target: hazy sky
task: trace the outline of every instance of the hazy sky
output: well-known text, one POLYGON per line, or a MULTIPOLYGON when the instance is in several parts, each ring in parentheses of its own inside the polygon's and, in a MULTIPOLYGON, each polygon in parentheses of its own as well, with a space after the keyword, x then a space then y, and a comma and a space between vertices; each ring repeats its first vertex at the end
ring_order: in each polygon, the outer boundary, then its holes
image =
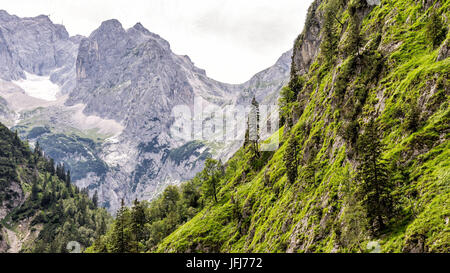
POLYGON ((158 34, 170 42, 173 52, 183 55, 189 55, 192 61, 199 67, 205 69, 208 75, 214 79, 229 83, 240 83, 247 80, 256 73, 274 64, 278 58, 283 53, 291 48, 296 37, 302 30, 307 10, 313 0, 113 0, 0 0, 0 8, 22 17, 36 16, 41 14, 50 15, 50 19, 55 23, 63 23, 71 35, 79 34, 87 36, 100 25, 102 21, 114 18, 119 20, 125 28, 132 27, 135 23, 140 22, 150 31, 158 34))

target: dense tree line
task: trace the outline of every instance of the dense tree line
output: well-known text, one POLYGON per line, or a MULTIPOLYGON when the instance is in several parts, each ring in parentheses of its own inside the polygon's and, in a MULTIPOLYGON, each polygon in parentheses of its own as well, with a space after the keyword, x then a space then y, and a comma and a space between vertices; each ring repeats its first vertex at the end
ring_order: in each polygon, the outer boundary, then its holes
POLYGON ((12 133, 9 129, 0 124, 0 202, 5 202, 18 197, 5 189, 13 182, 20 183, 24 189, 30 187, 30 196, 22 205, 17 208, 5 218, 4 223, 9 226, 31 218, 31 230, 39 231, 36 240, 21 251, 28 252, 68 252, 67 245, 69 241, 76 241, 83 247, 91 245, 95 238, 106 232, 110 217, 104 209, 97 208, 96 204, 90 199, 86 190, 82 190, 71 184, 70 171, 66 171, 64 165, 55 165, 53 159, 45 157, 38 143, 35 144, 34 151, 31 151, 27 143, 20 140, 16 132, 12 133))
POLYGON ((224 168, 221 162, 210 158, 205 161, 205 168, 191 180, 184 183, 180 186, 168 186, 160 196, 152 202, 135 200, 130 208, 125 206, 123 199, 121 205, 117 212, 115 220, 105 235, 100 237, 86 252, 132 253, 145 252, 152 251, 161 241, 178 227, 189 220, 193 217, 208 204, 214 204, 219 201, 217 194, 220 189, 220 181, 223 177, 224 173, 224 168))

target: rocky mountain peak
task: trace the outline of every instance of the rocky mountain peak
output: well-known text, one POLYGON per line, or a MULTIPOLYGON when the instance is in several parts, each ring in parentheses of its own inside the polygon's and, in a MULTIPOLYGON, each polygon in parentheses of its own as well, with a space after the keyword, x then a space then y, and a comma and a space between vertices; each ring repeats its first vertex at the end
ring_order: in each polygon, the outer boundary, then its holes
POLYGON ((0 10, 0 20, 3 21, 8 21, 12 19, 14 17, 8 13, 8 12, 4 10, 0 10))
POLYGON ((141 32, 145 34, 149 35, 151 34, 148 29, 147 29, 139 22, 135 24, 132 28, 141 32))
POLYGON ((64 26, 53 23, 48 16, 44 15, 22 18, 12 15, 2 9, 0 12, 0 63, 2 64, 0 68, 0 78, 7 81, 26 79, 26 73, 42 76, 50 76, 51 81, 62 87, 63 92, 68 92, 73 89, 75 77, 74 73, 72 73, 75 63, 79 40, 70 38, 68 33, 64 26))
POLYGON ((108 19, 110 20, 103 21, 100 26, 94 33, 99 32, 106 32, 112 34, 118 32, 125 32, 125 31, 121 23, 116 19, 108 19))
MULTIPOLYGON (((168 184, 177 183, 192 178, 203 166, 204 161, 211 151, 207 144, 193 141, 180 141, 171 136, 170 129, 174 121, 171 113, 174 106, 185 105, 193 107, 194 98, 202 97, 207 105, 222 106, 235 103, 238 96, 246 89, 249 98, 256 94, 258 99, 269 95, 276 100, 278 90, 289 78, 290 64, 289 53, 284 54, 273 67, 260 72, 252 81, 239 85, 222 83, 207 77, 205 70, 198 68, 189 57, 175 54, 171 50, 169 42, 138 23, 127 29, 116 19, 105 21, 87 37, 79 36, 70 37, 63 26, 53 24, 45 18, 24 18, 14 17, 9 24, 0 22, 0 39, 7 41, 0 44, 0 52, 9 50, 19 43, 19 39, 25 39, 28 45, 33 45, 32 58, 28 60, 30 68, 25 69, 26 73, 49 75, 53 82, 74 88, 65 88, 68 98, 63 105, 43 110, 51 121, 47 126, 52 129, 39 136, 21 132, 23 136, 31 137, 42 145, 57 162, 64 162, 75 175, 73 181, 80 187, 98 191, 100 202, 114 212, 123 197, 128 204, 135 199, 152 199, 168 184), (63 136, 65 145, 53 148, 54 138, 63 137, 56 131, 68 129, 72 131, 74 126, 82 132, 86 132, 86 128, 78 125, 84 118, 95 121, 98 132, 108 131, 93 138, 94 143, 84 142, 86 135, 81 133, 83 141, 71 141, 72 136, 63 136), (17 29, 12 35, 2 27, 17 29), (55 47, 62 50, 56 52, 50 51, 55 47), (67 113, 67 117, 60 116, 62 112, 67 113), (46 46, 34 48, 40 43, 46 46), (44 61, 49 64, 40 65, 44 61), (73 113, 74 108, 79 112, 73 113), (56 126, 55 119, 59 122, 56 126)), ((238 147, 221 147, 217 156, 232 154, 238 147)), ((14 65, 5 65, 2 69, 10 69, 3 73, 14 71, 14 65)), ((1 65, 9 63, 1 59, 11 55, 0 54, 1 65)), ((28 63, 19 59, 10 57, 10 62, 28 63)))

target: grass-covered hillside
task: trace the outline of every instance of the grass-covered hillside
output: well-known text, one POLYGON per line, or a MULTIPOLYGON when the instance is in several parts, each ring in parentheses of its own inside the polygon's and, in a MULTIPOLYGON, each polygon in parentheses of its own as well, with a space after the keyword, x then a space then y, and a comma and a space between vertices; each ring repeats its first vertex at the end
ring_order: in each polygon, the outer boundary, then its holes
POLYGON ((219 161, 208 159, 204 170, 179 188, 169 187, 158 200, 149 203, 136 203, 131 210, 122 206, 111 229, 90 248, 90 252, 368 252, 450 252, 450 113, 449 106, 450 84, 449 80, 450 66, 449 1, 415 0, 383 0, 379 6, 369 6, 365 0, 315 0, 310 9, 304 31, 295 42, 290 83, 280 93, 280 147, 274 152, 260 151, 260 143, 247 139, 244 146, 224 165, 219 161))
POLYGON ((450 1, 384 0, 377 6, 368 6, 366 0, 316 0, 311 7, 304 31, 297 40, 294 48, 293 67, 290 84, 283 89, 281 101, 283 129, 281 147, 272 154, 255 153, 251 145, 244 147, 227 163, 227 167, 218 184, 217 202, 212 201, 191 220, 181 226, 158 245, 157 252, 368 252, 368 245, 380 245, 382 252, 450 252, 450 113, 449 106, 450 84, 450 35, 448 29, 450 17, 450 1), (313 38, 310 32, 318 29, 320 35, 313 38), (305 60, 306 55, 312 59, 309 65, 305 60))
POLYGON ((62 165, 55 166, 54 161, 44 156, 38 144, 35 145, 34 151, 31 151, 27 143, 23 143, 17 135, 0 123, 0 252, 64 252, 77 251, 76 244, 68 245, 71 241, 78 242, 82 250, 87 246, 91 244, 105 232, 111 218, 104 209, 97 208, 95 195, 92 201, 85 191, 81 191, 71 184, 71 177, 70 172, 66 171, 62 165))

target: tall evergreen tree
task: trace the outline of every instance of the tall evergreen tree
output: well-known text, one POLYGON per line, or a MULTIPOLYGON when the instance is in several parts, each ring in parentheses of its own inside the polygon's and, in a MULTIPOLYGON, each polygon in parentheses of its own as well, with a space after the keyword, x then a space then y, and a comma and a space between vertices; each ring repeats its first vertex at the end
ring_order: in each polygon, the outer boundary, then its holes
MULTIPOLYGON (((64 174, 65 182, 66 187, 67 187, 68 192, 72 197, 73 191, 72 192, 71 178, 71 174, 69 169, 67 172, 67 174, 64 174)), ((64 167, 63 165, 63 170, 62 170, 64 173, 64 167)), ((87 193, 86 194, 87 196, 87 193)))
POLYGON ((94 208, 98 207, 98 191, 96 190, 93 195, 92 200, 94 207, 94 208))
POLYGON ((251 149, 253 153, 256 157, 259 157, 259 151, 260 129, 259 125, 260 121, 259 104, 256 100, 254 96, 251 103, 251 109, 250 109, 248 126, 249 132, 249 141, 251 145, 251 149))
POLYGON ((35 168, 32 182, 31 195, 31 199, 35 201, 38 199, 38 172, 35 168))
POLYGON ((358 145, 360 164, 358 168, 358 178, 360 186, 359 191, 371 230, 375 233, 380 230, 384 229, 388 218, 392 215, 394 208, 393 198, 391 194, 393 186, 390 179, 388 168, 386 163, 381 157, 384 150, 384 146, 381 141, 382 137, 380 134, 381 131, 377 122, 372 118, 367 125, 364 134, 360 137, 358 145))
POLYGON ((131 230, 133 237, 133 244, 134 252, 139 253, 141 250, 140 244, 144 239, 146 218, 145 209, 142 203, 135 199, 131 212, 131 230))
POLYGON ((356 12, 356 8, 354 6, 353 8, 349 8, 350 17, 349 21, 347 42, 346 45, 345 50, 347 54, 348 55, 352 55, 358 52, 362 42, 362 38, 360 34, 360 21, 356 12))
POLYGON ((223 169, 219 161, 209 158, 205 161, 205 166, 201 174, 203 182, 203 192, 205 196, 211 197, 216 204, 218 202, 217 195, 220 178, 223 173, 223 169))
POLYGON ((428 19, 428 21, 426 27, 426 33, 428 41, 432 44, 433 48, 435 48, 439 46, 445 38, 447 29, 446 28, 442 18, 437 12, 435 9, 433 9, 428 19))
POLYGON ((336 12, 338 9, 337 5, 337 1, 331 0, 325 8, 324 15, 324 19, 322 32, 322 36, 321 51, 325 59, 326 63, 332 63, 336 54, 337 49, 339 41, 339 37, 337 34, 335 23, 337 20, 336 12))
POLYGON ((297 167, 298 169, 298 161, 297 156, 298 142, 295 136, 293 135, 289 138, 288 143, 288 145, 285 151, 284 157, 284 161, 287 173, 288 179, 290 183, 294 183, 297 177, 298 172, 297 167))
POLYGON ((52 176, 55 175, 55 163, 53 158, 50 158, 47 163, 47 170, 52 176))
POLYGON ((116 219, 113 228, 112 233, 111 251, 117 253, 123 253, 130 252, 129 246, 130 238, 129 233, 127 229, 129 213, 128 209, 124 203, 124 198, 121 201, 121 206, 117 212, 116 219))

